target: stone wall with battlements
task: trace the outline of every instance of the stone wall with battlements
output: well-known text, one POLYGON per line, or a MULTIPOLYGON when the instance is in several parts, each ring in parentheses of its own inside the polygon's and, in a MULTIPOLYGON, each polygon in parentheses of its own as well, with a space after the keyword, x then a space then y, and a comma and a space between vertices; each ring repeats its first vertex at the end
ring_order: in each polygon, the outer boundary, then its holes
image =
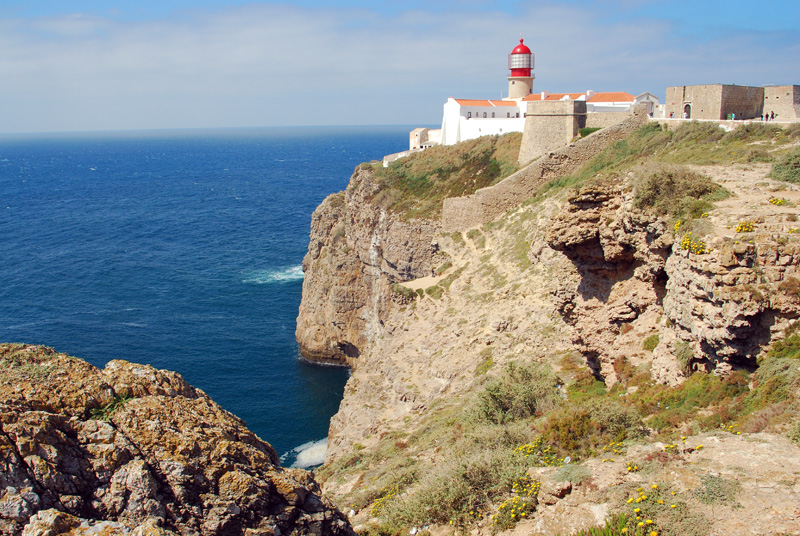
POLYGON ((551 180, 573 172, 612 143, 620 140, 647 122, 646 106, 636 106, 626 121, 603 129, 593 134, 546 154, 526 167, 495 185, 478 190, 472 195, 445 199, 442 212, 442 230, 447 232, 462 231, 479 226, 493 220, 532 197, 539 188, 551 180))
POLYGON ((525 123, 522 142, 519 157, 519 163, 525 164, 540 156, 569 144, 586 122, 586 101, 568 100, 570 101, 538 101, 528 102, 525 118, 525 123))

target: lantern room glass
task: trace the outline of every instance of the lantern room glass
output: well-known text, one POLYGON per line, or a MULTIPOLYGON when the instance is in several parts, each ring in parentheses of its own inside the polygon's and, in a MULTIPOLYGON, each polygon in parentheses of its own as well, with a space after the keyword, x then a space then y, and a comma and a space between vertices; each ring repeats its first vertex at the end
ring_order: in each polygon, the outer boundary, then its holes
POLYGON ((509 54, 509 69, 533 69, 533 54, 509 54))

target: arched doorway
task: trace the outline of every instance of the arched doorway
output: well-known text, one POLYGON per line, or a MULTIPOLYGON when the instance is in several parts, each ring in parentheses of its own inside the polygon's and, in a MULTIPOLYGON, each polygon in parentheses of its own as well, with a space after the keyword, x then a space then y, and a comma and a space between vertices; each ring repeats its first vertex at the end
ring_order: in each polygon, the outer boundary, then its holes
POLYGON ((683 114, 684 119, 690 119, 691 117, 691 105, 687 103, 684 107, 683 114))

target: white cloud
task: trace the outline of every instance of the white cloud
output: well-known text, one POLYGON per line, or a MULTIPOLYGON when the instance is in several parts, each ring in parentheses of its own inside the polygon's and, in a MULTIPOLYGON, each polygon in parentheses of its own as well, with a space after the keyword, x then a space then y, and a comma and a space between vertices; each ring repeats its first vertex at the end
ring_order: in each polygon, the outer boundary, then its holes
POLYGON ((679 28, 664 20, 643 18, 613 23, 601 22, 577 5, 535 3, 514 13, 460 10, 447 12, 406 11, 392 18, 367 9, 307 9, 281 5, 256 5, 212 11, 191 11, 157 21, 121 22, 88 15, 0 21, 0 132, 15 131, 306 124, 435 123, 440 120, 441 106, 447 96, 498 97, 506 88, 506 57, 521 32, 536 54, 536 88, 554 91, 591 89, 663 92, 667 84, 733 82, 744 84, 783 83, 800 66, 797 34, 742 32, 731 37, 678 38, 679 28))

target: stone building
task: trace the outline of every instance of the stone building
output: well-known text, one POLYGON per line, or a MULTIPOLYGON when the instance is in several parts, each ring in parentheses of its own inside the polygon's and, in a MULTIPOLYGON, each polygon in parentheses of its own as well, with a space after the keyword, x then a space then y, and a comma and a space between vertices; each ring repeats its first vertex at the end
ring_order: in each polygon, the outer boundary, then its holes
MULTIPOLYGON (((487 135, 499 135, 511 132, 524 132, 527 128, 529 107, 533 104, 536 109, 579 109, 581 127, 588 126, 606 127, 617 123, 630 115, 632 106, 645 102, 651 112, 658 104, 658 99, 650 93, 644 93, 638 97, 626 92, 596 92, 591 90, 577 93, 533 93, 534 69, 534 55, 521 39, 519 44, 510 52, 508 60, 508 97, 500 100, 486 99, 463 99, 450 97, 444 105, 441 131, 431 130, 424 134, 418 129, 411 131, 409 149, 425 148, 426 144, 422 142, 422 136, 427 135, 428 146, 435 144, 434 140, 443 145, 450 145, 487 135), (547 102, 543 107, 536 103, 547 102)), ((567 141, 575 136, 574 131, 567 141)))
POLYGON ((776 120, 800 120, 800 86, 772 86, 762 87, 716 84, 681 86, 666 87, 665 116, 671 118, 720 120, 733 119, 760 119, 762 114, 775 112, 776 120))

